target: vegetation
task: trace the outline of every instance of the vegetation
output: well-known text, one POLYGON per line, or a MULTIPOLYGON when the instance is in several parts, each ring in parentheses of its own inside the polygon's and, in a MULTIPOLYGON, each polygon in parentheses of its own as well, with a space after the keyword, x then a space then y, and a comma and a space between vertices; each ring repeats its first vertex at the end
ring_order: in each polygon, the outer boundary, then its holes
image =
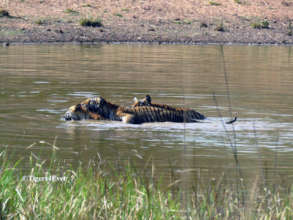
POLYGON ((225 30, 223 22, 221 22, 215 29, 215 31, 224 32, 225 32, 225 30))
POLYGON ((269 29, 269 22, 266 20, 262 20, 264 21, 252 23, 251 26, 255 29, 269 29))
POLYGON ((4 9, 0 9, 0 17, 10 17, 10 15, 8 11, 4 9))
POLYGON ((287 1, 282 1, 281 4, 287 7, 289 7, 293 5, 293 2, 287 1))
POLYGON ((209 26, 205 23, 203 21, 200 25, 201 28, 207 28, 209 26))
POLYGON ((291 20, 290 19, 288 26, 288 31, 289 29, 288 36, 292 36, 293 34, 293 28, 291 20))
POLYGON ((88 8, 94 7, 90 4, 85 4, 81 6, 84 7, 90 7, 88 8))
POLYGON ((79 168, 75 170, 69 168, 61 170, 62 166, 52 159, 52 163, 48 165, 49 169, 44 167, 45 162, 34 159, 35 155, 30 158, 32 169, 25 176, 20 170, 20 161, 10 165, 9 158, 4 150, 0 154, 1 173, 0 178, 0 219, 7 219, 13 218, 20 219, 139 219, 258 219, 288 219, 292 218, 293 208, 292 202, 293 196, 293 189, 290 185, 284 194, 278 187, 259 184, 257 179, 251 191, 247 191, 243 184, 227 186, 224 176, 218 180, 212 179, 208 185, 196 183, 188 194, 180 189, 180 180, 175 180, 164 187, 151 178, 143 178, 145 173, 140 173, 129 166, 123 170, 111 168, 113 166, 106 166, 105 162, 101 160, 95 162, 91 161, 86 169, 79 168), (181 202, 185 194, 186 202, 181 202))
POLYGON ((179 24, 188 24, 188 25, 192 24, 192 21, 186 19, 182 20, 178 18, 174 20, 174 23, 179 24))
POLYGON ((240 0, 234 0, 235 3, 239 4, 243 4, 244 3, 240 0))
POLYGON ((34 22, 39 25, 43 25, 47 23, 48 22, 44 19, 39 19, 34 22))
POLYGON ((63 12, 70 14, 75 15, 79 14, 79 12, 69 8, 67 9, 63 12))
POLYGON ((123 15, 119 13, 114 13, 114 16, 121 17, 123 17, 123 15))
POLYGON ((93 19, 84 18, 80 20, 80 24, 81 26, 90 27, 102 27, 103 25, 101 19, 99 19, 99 18, 93 19))
POLYGON ((220 6, 222 4, 214 1, 209 1, 209 4, 213 6, 220 6))

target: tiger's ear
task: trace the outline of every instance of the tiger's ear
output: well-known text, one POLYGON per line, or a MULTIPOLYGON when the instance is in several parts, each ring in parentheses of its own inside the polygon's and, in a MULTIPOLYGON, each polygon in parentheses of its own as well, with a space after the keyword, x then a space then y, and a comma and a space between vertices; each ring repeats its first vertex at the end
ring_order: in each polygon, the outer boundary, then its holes
POLYGON ((146 102, 147 101, 150 105, 152 100, 151 97, 151 96, 147 94, 145 98, 146 102))
POLYGON ((88 107, 89 111, 93 112, 97 112, 98 107, 97 103, 95 99, 91 99, 88 105, 88 107))
POLYGON ((104 98, 100 96, 99 99, 99 104, 102 105, 105 103, 105 99, 104 98))

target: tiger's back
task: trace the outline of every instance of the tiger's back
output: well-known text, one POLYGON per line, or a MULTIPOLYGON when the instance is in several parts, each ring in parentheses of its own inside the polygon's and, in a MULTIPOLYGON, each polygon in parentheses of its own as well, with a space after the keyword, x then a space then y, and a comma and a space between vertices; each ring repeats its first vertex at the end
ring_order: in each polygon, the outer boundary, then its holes
POLYGON ((168 115, 170 115, 172 121, 177 122, 195 122, 198 120, 204 120, 206 117, 202 114, 192 109, 177 107, 173 107, 169 105, 163 104, 153 103, 151 102, 151 98, 148 94, 144 99, 140 100, 135 99, 135 104, 134 102, 133 107, 141 107, 145 106, 163 110, 165 112, 164 114, 166 118, 166 115, 169 121, 168 115))
POLYGON ((123 115, 124 114, 129 114, 132 116, 122 121, 124 121, 130 123, 138 124, 142 123, 151 122, 180 122, 178 123, 187 122, 196 122, 196 120, 190 119, 195 117, 190 113, 186 112, 182 110, 178 110, 163 108, 155 106, 136 106, 138 107, 129 108, 125 108, 119 114, 123 115))

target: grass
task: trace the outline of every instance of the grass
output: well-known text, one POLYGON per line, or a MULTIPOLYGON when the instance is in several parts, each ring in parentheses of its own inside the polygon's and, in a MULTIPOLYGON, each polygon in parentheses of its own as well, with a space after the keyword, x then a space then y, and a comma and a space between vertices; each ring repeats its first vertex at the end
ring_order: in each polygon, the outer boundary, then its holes
POLYGON ((192 24, 192 21, 186 19, 182 20, 177 18, 177 19, 174 20, 174 23, 177 24, 184 24, 182 25, 186 24, 188 25, 192 24))
POLYGON ((0 9, 0 17, 10 17, 10 15, 8 11, 4 9, 0 9))
POLYGON ((1 30, 0 32, 0 36, 5 37, 15 36, 23 34, 23 31, 21 30, 1 30))
POLYGON ((283 1, 280 3, 284 6, 289 7, 293 5, 293 2, 287 1, 283 1))
POLYGON ((200 27, 201 28, 207 28, 208 26, 209 25, 204 22, 201 22, 200 27))
POLYGON ((84 18, 80 20, 80 25, 86 27, 101 27, 103 26, 102 21, 102 20, 98 18, 94 19, 92 19, 84 18))
POLYGON ((45 19, 39 19, 35 21, 35 24, 42 25, 43 25, 47 24, 47 20, 45 19))
POLYGON ((65 13, 74 15, 78 15, 79 13, 79 12, 69 8, 63 11, 65 12, 65 13))
POLYGON ((221 32, 225 32, 225 30, 224 25, 222 20, 220 24, 216 26, 214 30, 217 31, 221 32))
POLYGON ((234 0, 235 3, 239 4, 243 4, 244 3, 240 0, 234 0))
POLYGON ((114 13, 114 16, 121 17, 122 19, 123 15, 119 13, 118 13, 114 13))
POLYGON ((263 21, 252 23, 251 26, 255 29, 269 29, 269 22, 267 20, 263 20, 263 21))
POLYGON ((213 6, 220 6, 222 4, 214 1, 209 1, 209 4, 213 6))
POLYGON ((289 32, 288 30, 288 36, 293 36, 293 29, 292 22, 293 21, 289 20, 288 28, 289 32))
POLYGON ((83 7, 87 7, 91 8, 94 7, 90 4, 85 4, 81 6, 83 7))
MULTIPOLYGON (((258 178, 255 182, 251 192, 246 191, 246 203, 241 203, 242 198, 237 188, 233 185, 227 186, 224 176, 217 180, 211 179, 208 184, 201 184, 196 181, 188 195, 189 210, 185 209, 182 203, 180 187, 180 180, 174 180, 168 184, 161 185, 156 181, 149 178, 144 178, 145 174, 140 173, 129 165, 123 169, 117 169, 101 160, 91 161, 85 169, 79 168, 74 170, 69 168, 65 169, 55 160, 45 167, 45 161, 39 161, 35 155, 30 157, 31 170, 24 175, 20 170, 21 161, 11 164, 6 152, 2 151, 0 155, 1 174, 0 179, 0 219, 7 219, 113 219, 291 219, 293 211, 293 186, 288 187, 287 193, 282 193, 280 188, 265 186, 258 184, 258 178)), ((247 190, 242 187, 241 190, 247 190)))

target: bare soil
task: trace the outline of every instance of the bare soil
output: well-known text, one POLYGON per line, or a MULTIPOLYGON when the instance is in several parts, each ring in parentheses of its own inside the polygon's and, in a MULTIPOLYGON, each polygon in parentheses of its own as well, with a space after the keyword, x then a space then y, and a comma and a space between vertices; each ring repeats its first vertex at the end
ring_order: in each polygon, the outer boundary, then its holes
POLYGON ((232 43, 279 44, 293 44, 293 0, 179 0, 63 0, 0 0, 0 9, 7 10, 11 16, 0 16, 0 42, 16 42, 20 43, 45 42, 146 42, 169 43, 232 43), (103 27, 84 27, 79 24, 82 18, 101 19, 103 27))

